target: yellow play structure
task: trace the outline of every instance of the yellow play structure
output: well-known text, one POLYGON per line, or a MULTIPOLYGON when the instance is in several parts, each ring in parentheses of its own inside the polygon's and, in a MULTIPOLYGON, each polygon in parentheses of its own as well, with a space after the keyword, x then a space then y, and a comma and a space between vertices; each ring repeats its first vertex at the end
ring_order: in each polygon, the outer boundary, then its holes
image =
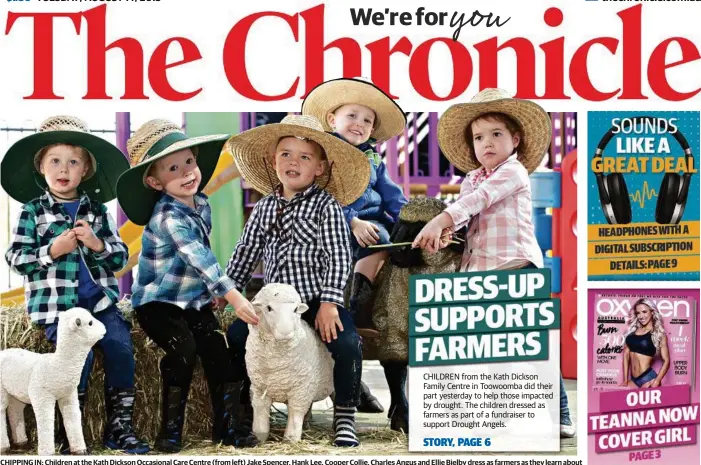
MULTIPOLYGON (((218 190, 225 184, 235 179, 238 179, 240 175, 233 159, 231 153, 224 151, 221 155, 213 176, 205 188, 203 192, 209 196, 218 190)), ((130 272, 137 262, 141 249, 143 226, 139 226, 129 221, 127 221, 119 230, 120 236, 124 242, 128 246, 129 254, 129 259, 126 267, 115 275, 118 277, 130 272)), ((5 306, 15 306, 24 304, 24 287, 19 287, 0 294, 0 305, 5 306)))

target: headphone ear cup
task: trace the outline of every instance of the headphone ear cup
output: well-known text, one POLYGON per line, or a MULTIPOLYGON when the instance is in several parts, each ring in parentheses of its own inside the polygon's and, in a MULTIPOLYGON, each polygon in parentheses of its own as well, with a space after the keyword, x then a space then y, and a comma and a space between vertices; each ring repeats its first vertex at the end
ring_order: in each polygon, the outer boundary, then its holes
POLYGON ((627 224, 631 222, 632 218, 630 199, 625 181, 621 173, 613 173, 606 176, 606 181, 611 202, 611 206, 616 219, 616 223, 621 224, 627 224))
POLYGON ((678 173, 665 173, 660 188, 657 201, 655 215, 656 222, 660 224, 669 224, 672 219, 678 198, 679 188, 681 177, 678 173))

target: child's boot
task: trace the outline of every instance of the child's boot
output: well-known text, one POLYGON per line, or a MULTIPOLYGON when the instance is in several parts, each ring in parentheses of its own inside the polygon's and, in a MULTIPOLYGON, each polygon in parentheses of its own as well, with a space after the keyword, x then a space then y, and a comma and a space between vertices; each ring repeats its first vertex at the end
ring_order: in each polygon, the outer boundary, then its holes
POLYGON ((135 388, 127 388, 121 389, 110 387, 106 387, 105 392, 105 401, 107 421, 103 437, 103 444, 106 448, 114 450, 119 450, 129 454, 144 454, 150 451, 150 447, 147 442, 139 439, 135 434, 133 426, 133 409, 136 392, 135 388))
POLYGON ((357 408, 357 412, 368 413, 381 413, 385 410, 382 405, 379 401, 371 392, 369 387, 365 383, 361 381, 360 388, 360 402, 357 408))
POLYGON ((185 410, 187 399, 188 389, 170 385, 164 379, 162 393, 162 402, 161 409, 162 417, 161 430, 155 442, 154 448, 159 451, 169 453, 178 453, 182 448, 182 434, 185 418, 185 410))
MULTIPOLYGON (((60 411, 56 406, 56 414, 57 426, 56 430, 55 441, 59 446, 59 452, 63 455, 70 455, 70 447, 60 411)), ((81 428, 83 424, 84 414, 84 408, 87 397, 87 389, 84 390, 78 389, 78 398, 81 417, 81 428)))
POLYGON ((349 310, 353 317, 357 332, 360 336, 372 338, 380 336, 380 333, 374 327, 372 320, 373 301, 372 298, 372 284, 368 278, 361 273, 355 272, 354 274, 351 294, 349 302, 349 310))
POLYGON ((220 443, 224 445, 237 447, 239 448, 256 446, 258 443, 250 428, 246 428, 243 421, 244 413, 244 409, 241 403, 241 394, 243 381, 231 383, 225 383, 212 389, 212 398, 214 419, 213 423, 212 440, 214 444, 220 443))
POLYGON ((391 403, 388 415, 390 422, 390 429, 397 431, 402 431, 408 435, 408 427, 409 429, 408 416, 409 407, 405 391, 408 371, 407 362, 393 361, 383 361, 382 364, 390 392, 391 398, 391 403))
POLYGON ((344 407, 334 406, 334 413, 333 425, 335 437, 334 440, 334 445, 338 447, 358 447, 360 443, 355 431, 355 407, 344 407))

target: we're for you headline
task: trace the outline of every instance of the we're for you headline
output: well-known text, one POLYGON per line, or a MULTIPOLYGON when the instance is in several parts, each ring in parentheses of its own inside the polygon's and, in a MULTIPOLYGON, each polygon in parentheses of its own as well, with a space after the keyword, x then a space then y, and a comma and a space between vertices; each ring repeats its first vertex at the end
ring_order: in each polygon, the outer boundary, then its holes
MULTIPOLYGON (((373 7, 320 3, 305 8, 273 1, 275 8, 251 12, 250 6, 208 11, 221 24, 221 15, 229 22, 223 27, 213 27, 205 37, 203 20, 175 30, 161 16, 164 1, 157 12, 145 8, 139 20, 160 26, 135 33, 119 33, 126 28, 124 9, 113 3, 89 7, 76 2, 58 11, 27 7, 17 8, 11 3, 4 22, 4 41, 12 44, 13 53, 29 58, 14 70, 32 86, 20 96, 24 100, 58 100, 66 98, 66 87, 57 85, 59 70, 55 64, 56 52, 64 43, 78 39, 85 47, 74 50, 84 65, 77 72, 85 75, 68 89, 81 94, 81 100, 145 100, 153 97, 177 103, 202 97, 210 80, 188 73, 188 79, 178 79, 178 74, 206 63, 202 71, 215 74, 235 98, 263 103, 303 98, 316 85, 333 76, 329 70, 341 70, 344 76, 366 76, 394 98, 415 98, 425 102, 447 102, 472 93, 477 88, 502 87, 515 82, 515 97, 525 99, 606 101, 651 99, 677 102, 692 99, 701 91, 701 77, 690 78, 689 72, 699 68, 701 53, 694 37, 684 37, 682 29, 654 35, 655 22, 663 19, 652 4, 637 3, 632 6, 600 9, 585 8, 584 2, 535 2, 526 6, 517 2, 471 2, 467 4, 439 1, 429 7, 410 1, 400 7, 394 2, 375 2, 373 7), (284 68, 274 86, 269 85, 273 65, 260 65, 261 60, 272 59, 281 49, 288 50, 284 68), (121 77, 118 87, 107 84, 116 72, 121 77), (589 27, 587 18, 595 19, 598 27, 589 27), (684 81, 675 77, 686 72, 684 81), (407 85, 395 84, 402 78, 407 85)), ((188 14, 183 8, 195 8, 190 2, 189 7, 175 8, 170 13, 188 14)))

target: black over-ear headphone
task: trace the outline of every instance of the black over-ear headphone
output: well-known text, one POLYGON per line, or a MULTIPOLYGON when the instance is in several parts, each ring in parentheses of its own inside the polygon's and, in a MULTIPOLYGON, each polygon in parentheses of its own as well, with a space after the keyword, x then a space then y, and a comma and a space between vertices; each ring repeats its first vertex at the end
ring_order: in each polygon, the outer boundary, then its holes
MULTIPOLYGON (((691 180, 691 173, 687 172, 682 175, 666 172, 662 181, 658 196, 655 213, 655 221, 660 224, 678 224, 682 217, 687 199, 689 187, 691 180)), ((619 173, 613 173, 606 175, 602 173, 596 173, 599 195, 603 212, 609 224, 627 224, 631 222, 632 218, 630 199, 623 175, 619 173)), ((671 133, 683 149, 687 163, 687 170, 692 166, 693 160, 691 149, 686 139, 677 127, 676 131, 671 133)), ((595 153, 595 157, 603 158, 603 151, 610 140, 614 137, 617 127, 613 126, 601 139, 595 153)), ((655 126, 659 126, 659 118, 646 116, 638 116, 627 119, 634 123, 652 122, 655 126)))

